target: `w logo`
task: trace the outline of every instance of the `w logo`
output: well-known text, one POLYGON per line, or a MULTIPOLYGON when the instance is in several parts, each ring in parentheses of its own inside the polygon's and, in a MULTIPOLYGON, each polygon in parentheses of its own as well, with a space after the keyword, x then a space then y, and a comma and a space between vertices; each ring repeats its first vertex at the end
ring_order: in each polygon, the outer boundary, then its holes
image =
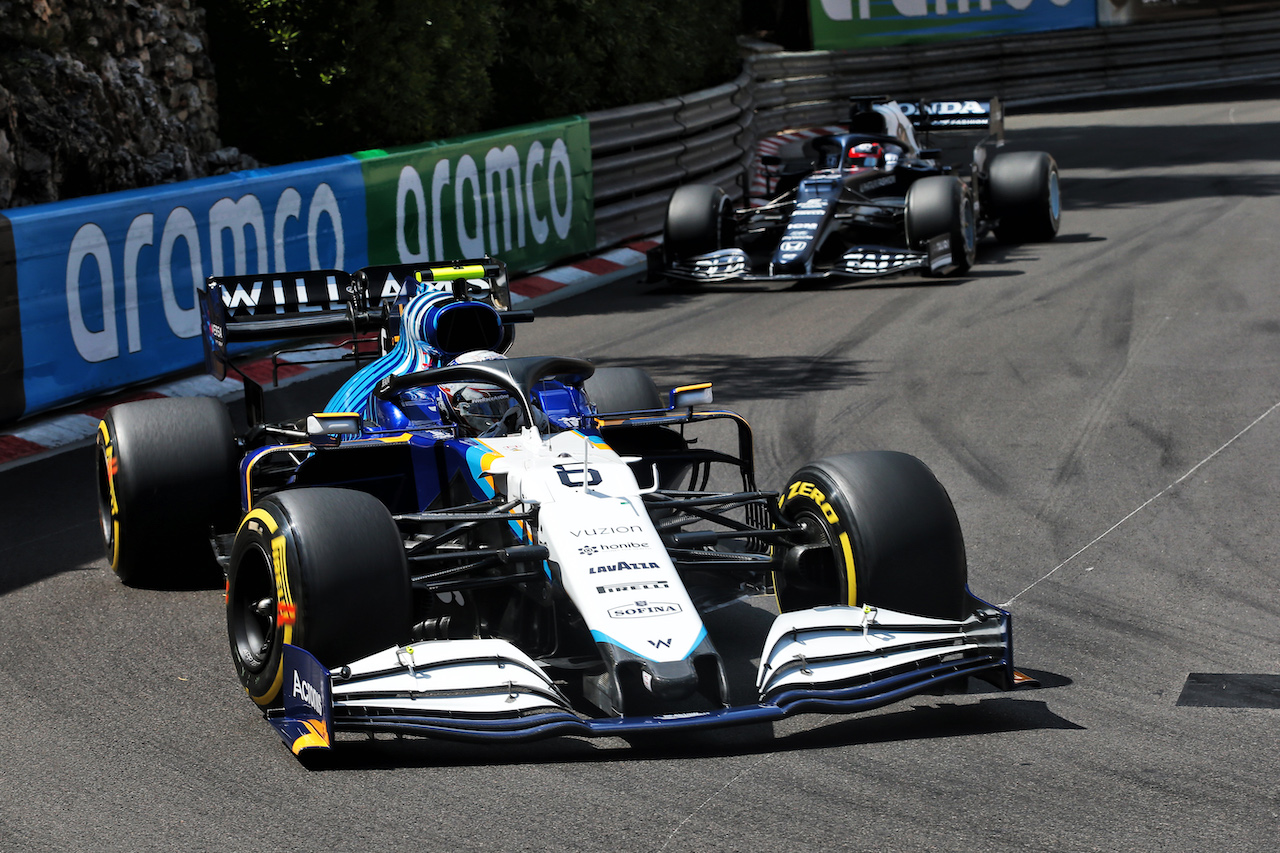
POLYGON ((580 487, 584 485, 588 487, 598 485, 602 479, 600 474, 596 469, 590 468, 583 469, 581 465, 576 466, 564 464, 557 464, 552 467, 557 471, 561 483, 567 487, 580 487))
POLYGON ((664 639, 662 640, 648 640, 647 642, 656 649, 667 648, 671 646, 672 639, 664 639))

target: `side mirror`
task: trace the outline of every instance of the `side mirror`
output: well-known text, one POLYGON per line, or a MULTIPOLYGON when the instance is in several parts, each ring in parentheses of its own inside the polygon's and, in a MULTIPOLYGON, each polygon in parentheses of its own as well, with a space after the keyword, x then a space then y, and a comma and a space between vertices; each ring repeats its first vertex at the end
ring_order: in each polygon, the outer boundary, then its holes
POLYGON ((345 438, 359 437, 363 430, 363 417, 355 413, 316 413, 308 416, 306 422, 306 434, 314 446, 337 446, 345 438))
POLYGON ((706 405, 713 402, 712 383, 708 382, 678 387, 671 390, 669 400, 669 409, 691 408, 698 405, 706 405))
POLYGON ((767 167, 779 167, 782 163, 782 158, 776 155, 765 155, 761 157, 761 164, 767 167))

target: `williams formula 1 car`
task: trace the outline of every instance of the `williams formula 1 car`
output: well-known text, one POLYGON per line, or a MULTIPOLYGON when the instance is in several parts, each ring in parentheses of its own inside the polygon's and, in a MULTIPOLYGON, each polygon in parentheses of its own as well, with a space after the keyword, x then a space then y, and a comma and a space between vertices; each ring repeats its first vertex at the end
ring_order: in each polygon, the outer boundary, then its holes
POLYGON ((419 266, 210 278, 201 305, 208 367, 220 378, 236 367, 237 343, 354 334, 377 347, 321 412, 284 424, 265 422, 261 387, 245 375, 248 428, 235 431, 223 403, 206 398, 137 401, 113 407, 99 426, 98 484, 103 532, 111 566, 125 583, 172 587, 221 567, 231 660, 244 688, 294 753, 333 746, 337 732, 392 733, 484 741, 561 735, 606 736, 776 720, 798 712, 841 713, 868 709, 977 676, 1007 690, 1015 684, 1009 614, 970 595, 960 525, 945 490, 921 461, 901 453, 863 451, 806 464, 776 492, 755 484, 751 429, 740 415, 713 408, 710 383, 690 384, 661 393, 640 369, 598 367, 577 357, 505 355, 528 312, 508 311, 503 264, 483 259, 419 266), (764 591, 775 593, 779 614, 747 651, 760 659, 751 701, 733 704, 720 643, 702 616, 764 591), (696 440, 708 428, 730 437, 718 450, 696 440))
POLYGON ((962 274, 975 262, 977 241, 991 231, 1004 242, 1045 241, 1057 235, 1061 217, 1058 172, 1054 158, 1043 152, 992 153, 1003 144, 1003 120, 1000 102, 952 101, 901 104, 884 98, 855 98, 847 132, 820 136, 805 143, 800 158, 762 157, 772 194, 762 205, 734 209, 727 194, 717 186, 692 184, 675 189, 666 212, 663 243, 649 254, 650 277, 693 282, 862 280, 919 268, 926 274, 962 274), (942 149, 921 147, 915 134, 944 130, 986 130, 964 170, 942 165, 942 149))

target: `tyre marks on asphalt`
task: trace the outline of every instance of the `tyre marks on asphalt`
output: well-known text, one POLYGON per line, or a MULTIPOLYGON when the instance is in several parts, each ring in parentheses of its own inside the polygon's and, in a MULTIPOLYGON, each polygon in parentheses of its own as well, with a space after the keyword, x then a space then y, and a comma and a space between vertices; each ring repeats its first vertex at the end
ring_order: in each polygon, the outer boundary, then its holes
MULTIPOLYGON (((789 362, 792 384, 802 388, 810 388, 825 381, 834 364, 859 364, 867 386, 852 396, 853 401, 830 413, 823 406, 831 400, 848 400, 847 389, 837 389, 833 395, 810 395, 797 406, 796 401, 776 402, 751 418, 761 423, 772 422, 779 424, 758 446, 758 466, 763 470, 777 471, 784 478, 795 466, 794 460, 808 461, 839 452, 873 449, 857 428, 860 417, 874 411, 899 395, 897 387, 880 385, 889 368, 880 364, 873 354, 862 350, 865 344, 890 327, 928 298, 929 289, 913 289, 890 298, 811 356, 789 362)), ((872 293, 835 291, 808 295, 794 306, 796 310, 818 317, 839 316, 832 304, 842 307, 846 299, 870 300, 872 293)), ((838 329, 838 324, 826 324, 823 328, 838 329)))
POLYGON ((1279 400, 1218 448, 1187 470, 1183 475, 1149 498, 1076 551, 1039 579, 1012 597, 1002 606, 1006 606, 1054 574, 1115 531, 1150 505, 1190 478, 1198 471, 1207 465, 1280 407, 1279 400))

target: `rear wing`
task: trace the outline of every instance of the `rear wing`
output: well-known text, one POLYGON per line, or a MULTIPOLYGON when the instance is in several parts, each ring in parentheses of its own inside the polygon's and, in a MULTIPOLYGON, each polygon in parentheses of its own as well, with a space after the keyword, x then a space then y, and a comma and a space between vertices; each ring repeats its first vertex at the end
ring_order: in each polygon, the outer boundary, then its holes
POLYGON ((486 301, 499 311, 510 315, 507 322, 525 322, 527 312, 512 312, 505 262, 485 257, 473 260, 370 266, 351 274, 340 270, 319 270, 260 275, 209 276, 200 305, 206 371, 221 381, 231 360, 227 348, 232 343, 323 338, 343 334, 357 335, 379 328, 407 281, 416 280, 417 287, 451 292, 458 299, 486 301))
POLYGON ((351 274, 338 270, 320 270, 261 275, 210 276, 199 301, 206 370, 217 379, 224 380, 230 359, 227 348, 232 343, 320 337, 359 332, 366 323, 363 292, 354 284, 351 274))
POLYGON ((989 135, 1003 142, 1003 108, 998 98, 993 97, 988 100, 946 100, 907 102, 900 102, 899 106, 915 128, 926 132, 957 130, 986 130, 989 135))

